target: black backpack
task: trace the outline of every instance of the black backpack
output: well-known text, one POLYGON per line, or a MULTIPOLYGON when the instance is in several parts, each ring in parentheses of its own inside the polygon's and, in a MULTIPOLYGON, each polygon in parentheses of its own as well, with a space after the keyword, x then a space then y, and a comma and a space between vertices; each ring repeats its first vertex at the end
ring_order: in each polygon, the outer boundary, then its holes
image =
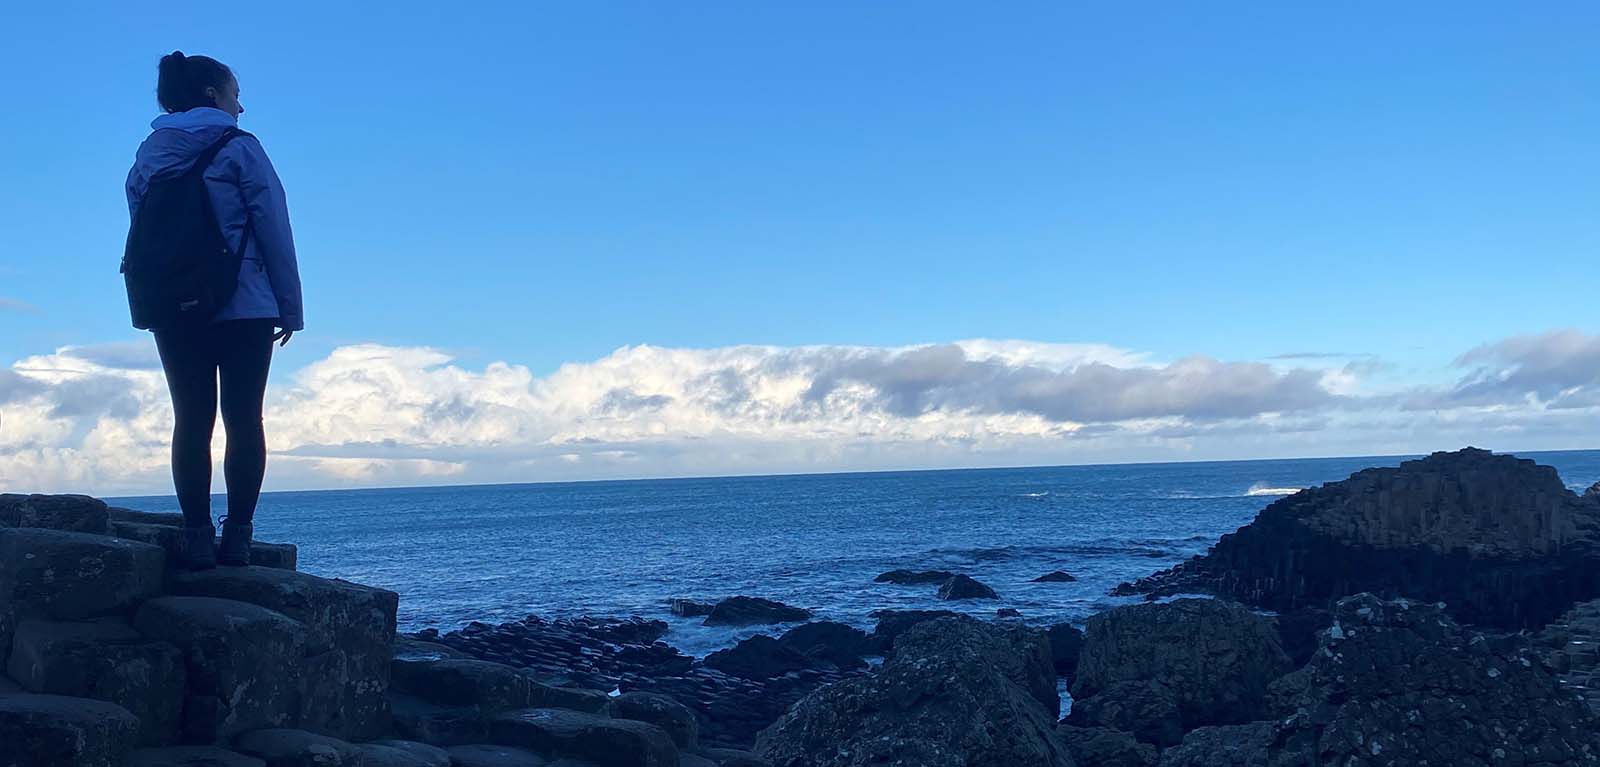
POLYGON ((233 139, 251 134, 231 127, 199 155, 193 166, 182 174, 151 183, 132 220, 121 265, 126 285, 133 326, 148 331, 206 324, 228 303, 236 289, 244 248, 251 230, 247 223, 238 253, 228 246, 214 212, 203 175, 219 151, 233 139))

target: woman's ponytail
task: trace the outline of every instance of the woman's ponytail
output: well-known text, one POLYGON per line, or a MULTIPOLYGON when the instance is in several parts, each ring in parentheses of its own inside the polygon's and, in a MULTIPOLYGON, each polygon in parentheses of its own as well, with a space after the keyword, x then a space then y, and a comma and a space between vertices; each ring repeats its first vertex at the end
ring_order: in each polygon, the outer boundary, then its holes
POLYGON ((206 94, 206 88, 223 88, 233 76, 230 69, 214 59, 204 56, 186 56, 182 51, 175 51, 161 58, 158 69, 157 98, 162 109, 169 113, 181 112, 200 107, 216 107, 215 100, 206 94))

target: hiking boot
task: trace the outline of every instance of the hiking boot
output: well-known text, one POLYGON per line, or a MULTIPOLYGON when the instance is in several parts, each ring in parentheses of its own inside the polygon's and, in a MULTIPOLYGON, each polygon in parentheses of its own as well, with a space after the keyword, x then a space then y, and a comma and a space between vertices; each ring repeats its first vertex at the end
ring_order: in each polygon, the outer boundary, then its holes
POLYGON ((224 518, 217 557, 218 562, 225 566, 246 566, 250 564, 250 545, 254 526, 249 523, 237 523, 224 518))
POLYGON ((187 527, 183 528, 183 565, 191 570, 203 570, 215 568, 217 564, 217 555, 214 539, 216 530, 212 527, 208 526, 203 528, 187 527))

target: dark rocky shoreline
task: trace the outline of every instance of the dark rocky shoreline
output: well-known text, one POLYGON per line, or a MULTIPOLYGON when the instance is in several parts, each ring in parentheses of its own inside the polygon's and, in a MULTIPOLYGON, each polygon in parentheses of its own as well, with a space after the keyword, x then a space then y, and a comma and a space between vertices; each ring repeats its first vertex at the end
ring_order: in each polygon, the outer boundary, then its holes
MULTIPOLYGON (((187 574, 170 568, 177 519, 116 509, 84 496, 0 496, 0 765, 458 766, 912 767, 1153 767, 1448 764, 1546 766, 1600 763, 1600 494, 1573 495, 1547 466, 1469 448, 1366 472, 1281 499, 1197 558, 1118 589, 1149 601, 1099 612, 1082 626, 1031 627, 1014 616, 983 620, 946 611, 879 611, 873 631, 817 620, 804 610, 750 596, 705 603, 675 599, 671 611, 719 625, 783 626, 697 660, 664 643, 667 623, 640 618, 539 619, 395 635, 395 593, 299 573, 293 545, 260 545, 251 567, 187 574), (1058 723, 1060 685, 1071 685, 1072 711, 1058 723)), ((878 581, 921 585, 951 599, 993 599, 993 590, 957 572, 886 572, 878 581)))

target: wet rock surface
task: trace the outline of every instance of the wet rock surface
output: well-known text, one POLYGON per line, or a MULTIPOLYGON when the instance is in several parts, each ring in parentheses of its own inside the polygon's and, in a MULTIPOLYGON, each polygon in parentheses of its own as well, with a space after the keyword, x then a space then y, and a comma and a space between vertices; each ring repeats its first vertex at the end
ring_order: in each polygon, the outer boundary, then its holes
POLYGON ((1446 602, 1451 615, 1464 622, 1505 629, 1540 628, 1578 602, 1600 596, 1600 499, 1579 497, 1566 488, 1554 469, 1527 460, 1471 448, 1406 462, 1395 468, 1366 469, 1347 479, 1299 492, 1268 505, 1252 523, 1222 538, 1209 552, 1156 575, 1119 587, 1116 593, 1158 596, 1206 592, 1279 612, 1329 608, 1339 597, 1362 592, 1446 602))

